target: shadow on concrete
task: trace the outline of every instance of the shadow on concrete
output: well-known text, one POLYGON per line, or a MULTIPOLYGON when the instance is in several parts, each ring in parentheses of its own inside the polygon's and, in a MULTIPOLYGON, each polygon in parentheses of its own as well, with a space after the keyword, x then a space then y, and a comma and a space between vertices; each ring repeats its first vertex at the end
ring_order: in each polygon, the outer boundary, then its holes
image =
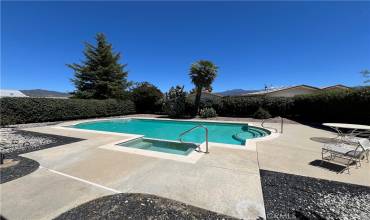
POLYGON ((317 122, 294 117, 288 117, 288 119, 294 121, 299 124, 301 124, 314 128, 326 130, 330 131, 334 131, 332 129, 326 126, 324 126, 323 127, 322 122, 317 122))
POLYGON ((321 160, 314 160, 309 163, 309 165, 322 168, 331 171, 338 173, 339 173, 343 172, 346 167, 338 164, 336 164, 321 160))
POLYGON ((333 143, 337 143, 338 141, 338 140, 334 138, 322 137, 311 137, 310 140, 317 142, 326 144, 333 143))

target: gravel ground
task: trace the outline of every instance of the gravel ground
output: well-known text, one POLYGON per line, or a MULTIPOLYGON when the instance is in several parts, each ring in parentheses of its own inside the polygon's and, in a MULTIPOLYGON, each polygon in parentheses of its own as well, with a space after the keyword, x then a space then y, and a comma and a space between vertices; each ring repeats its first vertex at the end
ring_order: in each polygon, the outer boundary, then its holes
MULTIPOLYGON (((0 184, 11 181, 26 175, 34 171, 39 167, 39 163, 33 160, 23 157, 17 155, 44 149, 58 146, 82 140, 82 139, 67 137, 53 135, 49 135, 33 132, 17 130, 18 129, 14 127, 10 128, 0 128, 1 144, 1 152, 5 154, 4 164, 0 165, 0 184)), ((42 126, 46 124, 38 124, 42 126)))
POLYGON ((276 172, 261 170, 261 181, 267 219, 354 219, 363 220, 370 219, 370 187, 349 184, 313 178, 294 175, 276 172))
POLYGON ((72 209, 62 214, 56 218, 57 220, 72 219, 236 219, 231 217, 196 207, 172 200, 152 195, 142 194, 127 194, 123 193, 102 197, 86 203, 72 209))
POLYGON ((52 135, 38 133, 34 132, 17 130, 16 128, 1 128, 0 132, 2 147, 5 149, 1 151, 6 154, 6 158, 11 158, 17 155, 34 151, 44 149, 61 145, 67 144, 78 141, 81 141, 82 139, 52 135))
POLYGON ((45 137, 32 135, 25 132, 15 130, 11 128, 2 128, 1 130, 0 128, 1 141, 3 145, 5 148, 3 151, 6 153, 12 153, 19 152, 25 149, 30 149, 44 145, 53 143, 57 143, 56 142, 55 138, 49 137, 45 137))
POLYGON ((38 168, 40 164, 36 161, 23 157, 17 156, 15 157, 7 160, 12 160, 8 163, 11 163, 11 166, 7 166, 6 167, 7 163, 4 163, 5 167, 1 167, 0 170, 0 184, 2 184, 16 179, 31 173, 38 169, 38 168))
POLYGON ((6 128, 17 129, 28 128, 37 127, 46 126, 55 125, 60 123, 64 121, 57 121, 55 122, 48 122, 32 123, 22 124, 10 125, 3 127, 6 128))

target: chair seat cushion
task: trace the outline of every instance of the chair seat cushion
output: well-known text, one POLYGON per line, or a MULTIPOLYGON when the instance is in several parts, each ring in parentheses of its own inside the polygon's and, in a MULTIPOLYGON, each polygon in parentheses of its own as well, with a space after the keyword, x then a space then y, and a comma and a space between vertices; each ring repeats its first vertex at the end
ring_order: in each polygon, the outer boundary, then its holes
POLYGON ((360 157, 362 153, 362 149, 358 147, 356 152, 356 147, 352 146, 353 145, 343 144, 339 144, 337 145, 328 145, 323 148, 323 150, 324 150, 339 154, 346 156, 357 158, 359 158, 360 157))

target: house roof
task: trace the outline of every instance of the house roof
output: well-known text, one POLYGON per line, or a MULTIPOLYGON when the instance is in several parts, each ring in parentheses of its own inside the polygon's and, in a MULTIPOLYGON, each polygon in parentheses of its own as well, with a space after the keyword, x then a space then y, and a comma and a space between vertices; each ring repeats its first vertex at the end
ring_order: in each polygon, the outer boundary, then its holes
POLYGON ((0 89, 0 97, 29 97, 27 96, 18 90, 10 90, 0 89))
POLYGON ((263 90, 256 92, 244 94, 242 95, 245 96, 258 95, 269 94, 281 91, 290 90, 290 89, 303 88, 314 90, 319 90, 319 88, 307 85, 302 84, 302 85, 293 86, 283 87, 275 88, 273 89, 263 90))
POLYGON ((352 89, 350 87, 340 84, 336 84, 338 85, 329 86, 321 88, 322 90, 337 89, 352 89))

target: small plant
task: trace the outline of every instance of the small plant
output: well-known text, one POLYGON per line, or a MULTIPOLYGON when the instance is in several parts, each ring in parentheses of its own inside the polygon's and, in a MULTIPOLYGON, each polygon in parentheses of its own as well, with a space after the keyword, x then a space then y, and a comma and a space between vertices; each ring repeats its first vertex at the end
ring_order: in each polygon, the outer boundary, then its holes
POLYGON ((200 117, 203 118, 209 118, 216 117, 217 115, 216 111, 212 108, 205 108, 201 109, 200 113, 200 117))
POLYGON ((269 112, 264 109, 260 107, 259 107, 257 111, 254 113, 253 117, 257 119, 266 119, 271 118, 271 116, 269 112))

